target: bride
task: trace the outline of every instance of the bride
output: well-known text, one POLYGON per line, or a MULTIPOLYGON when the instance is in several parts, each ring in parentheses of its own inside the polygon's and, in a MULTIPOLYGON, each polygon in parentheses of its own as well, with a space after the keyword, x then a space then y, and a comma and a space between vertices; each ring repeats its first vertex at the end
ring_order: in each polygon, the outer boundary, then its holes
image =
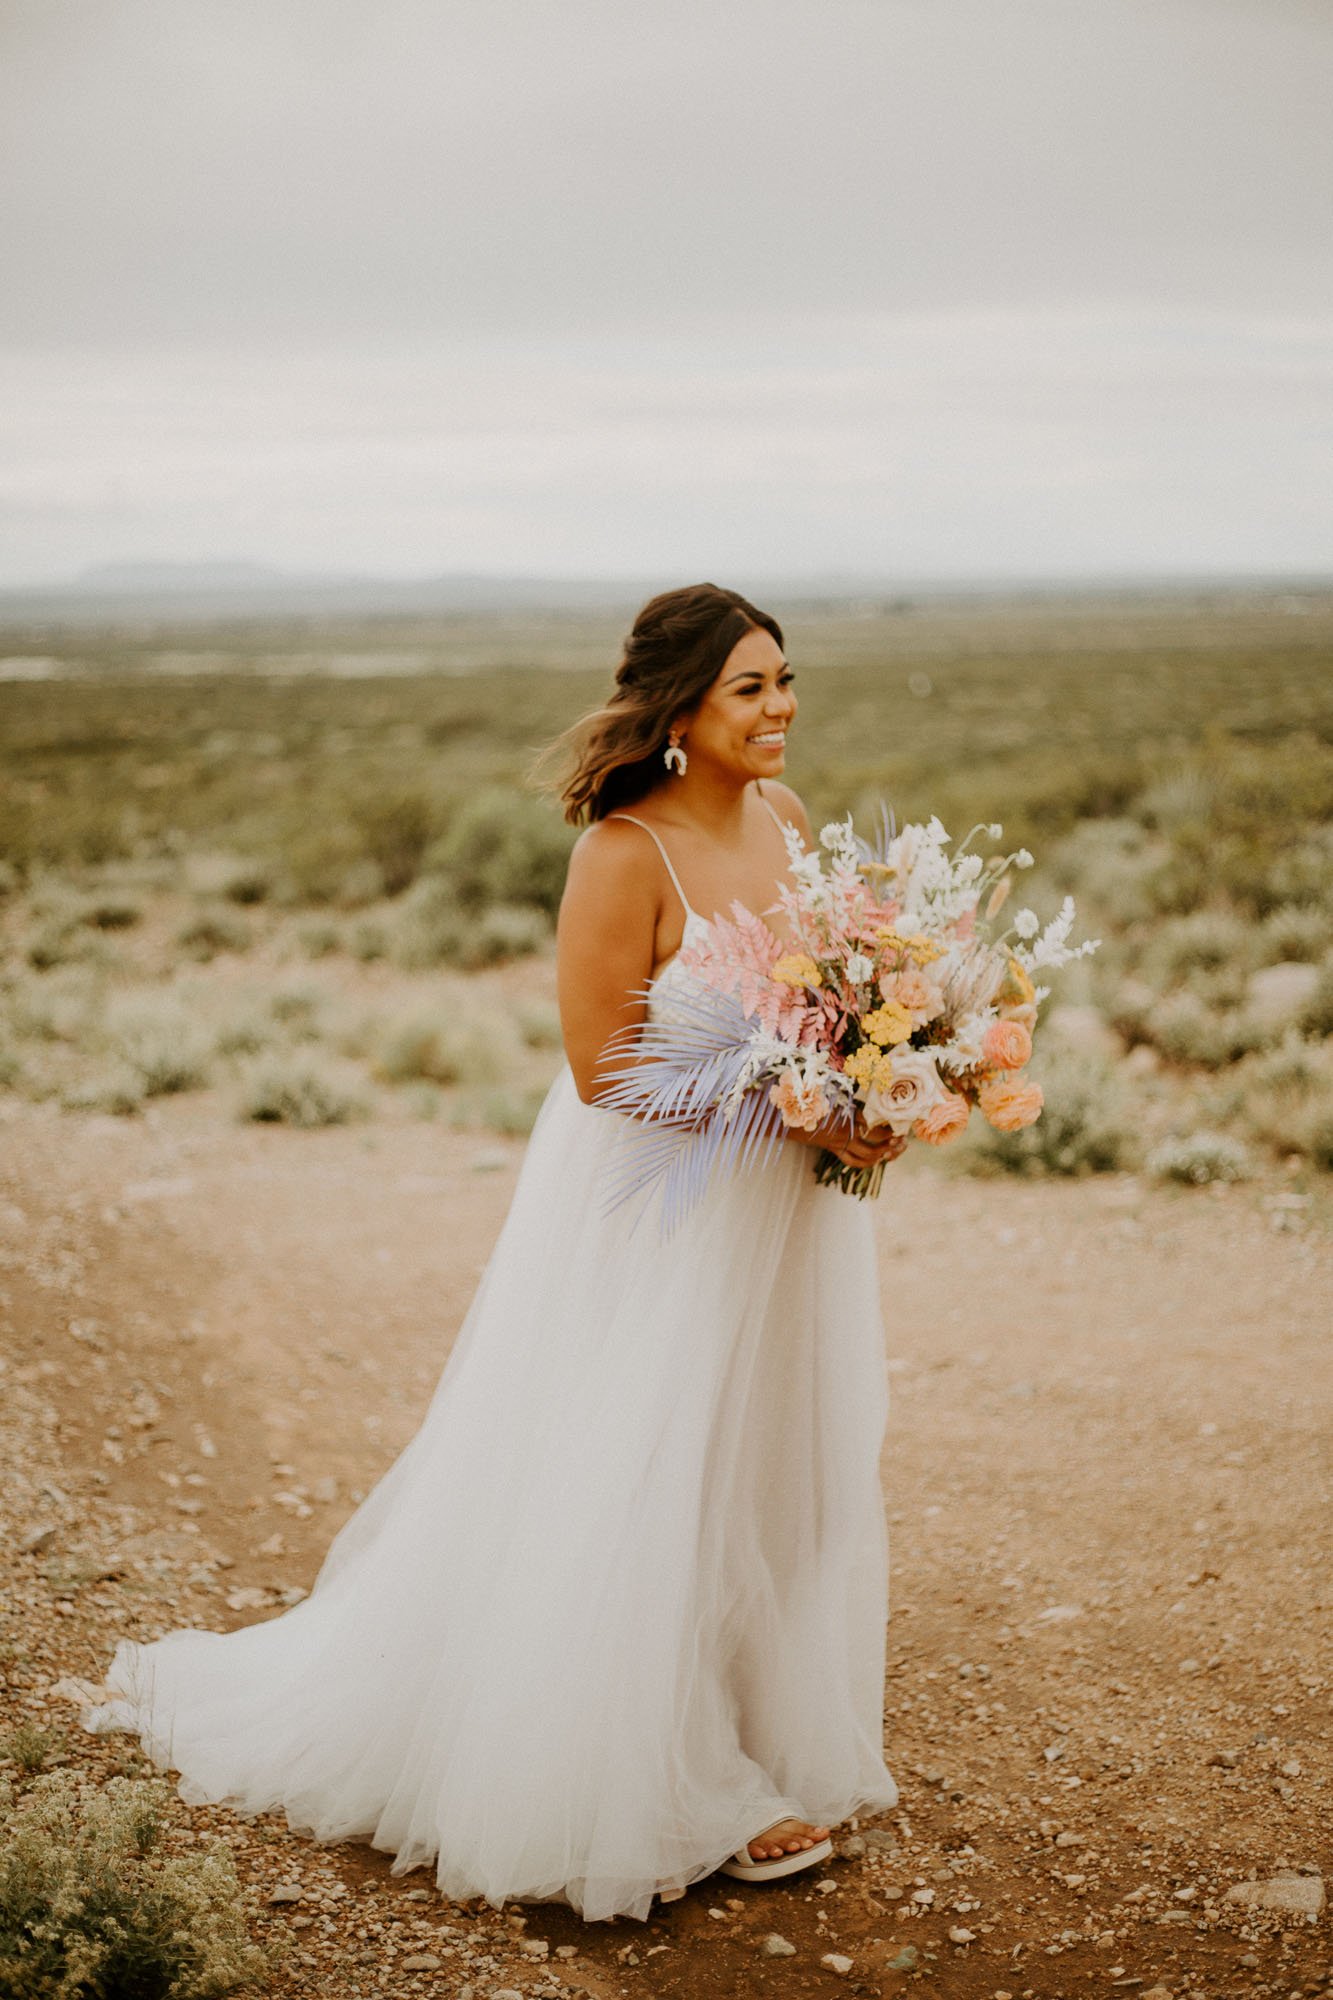
POLYGON ((881 1751, 888 1547, 878 1470, 888 1393, 871 1220, 864 1204, 815 1183, 809 1148, 830 1145, 858 1167, 898 1155, 904 1142, 887 1134, 798 1132, 763 1169, 719 1174, 669 1241, 625 1207, 607 1211, 603 1167, 626 1123, 598 1103, 599 1061, 615 1031, 666 1012, 689 973, 675 957, 684 941, 737 898, 780 929, 785 822, 811 838, 802 804, 778 779, 797 706, 778 624, 734 593, 706 583, 655 597, 636 618, 608 703, 563 739, 574 760, 563 794, 568 819, 591 822, 574 848, 558 924, 558 983, 566 1061, 542 1106, 504 1224, 419 1432, 333 1542, 309 1597, 277 1618, 226 1634, 180 1629, 151 1644, 120 1643, 107 1676, 109 1703, 84 1714, 88 1728, 131 1728, 189 1802, 275 1810, 324 1841, 359 1838, 395 1854, 395 1873, 431 1863, 445 1896, 567 1901, 588 1920, 647 1913, 716 1869, 761 1881, 824 1861, 836 1821, 898 1799, 881 1751))

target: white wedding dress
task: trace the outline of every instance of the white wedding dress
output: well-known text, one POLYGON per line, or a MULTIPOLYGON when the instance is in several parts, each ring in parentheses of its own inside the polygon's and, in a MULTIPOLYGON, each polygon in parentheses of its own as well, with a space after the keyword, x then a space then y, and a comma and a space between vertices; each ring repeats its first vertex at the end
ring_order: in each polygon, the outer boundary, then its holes
MULTIPOLYGON (((106 1680, 114 1700, 84 1714, 89 1729, 132 1728, 157 1764, 178 1771, 184 1799, 285 1812, 291 1825, 326 1840, 361 1839, 396 1854, 395 1873, 430 1863, 445 1896, 568 1901, 588 1919, 647 1915, 655 1892, 701 1879, 749 1838, 787 1814, 829 1824, 897 1802, 881 1741, 888 1546, 878 1469, 888 1395, 872 1223, 864 1204, 815 1184, 809 1150, 787 1145, 772 1164, 715 1180, 667 1243, 628 1207, 606 1214, 599 1172, 624 1121, 581 1100, 565 1065, 540 1110, 507 1217, 419 1432, 334 1541, 309 1597, 278 1617, 226 1634, 189 1629, 118 1647, 106 1680)), ((650 1011, 661 1014, 688 971, 672 959, 653 983, 650 1011)), ((689 910, 687 936, 707 921, 689 910)))

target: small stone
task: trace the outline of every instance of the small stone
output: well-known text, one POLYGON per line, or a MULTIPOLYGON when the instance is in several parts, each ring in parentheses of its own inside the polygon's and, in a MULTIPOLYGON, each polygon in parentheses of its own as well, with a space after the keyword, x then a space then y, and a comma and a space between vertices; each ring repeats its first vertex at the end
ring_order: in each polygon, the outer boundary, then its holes
POLYGON ((266 1901, 271 1906, 284 1906, 298 1904, 302 1901, 302 1889, 297 1884, 279 1884, 270 1891, 266 1901))
POLYGON ((884 1849, 897 1850, 900 1843, 897 1835, 892 1832, 882 1829, 868 1829, 863 1837, 869 1846, 884 1849))
POLYGON ((774 1932, 766 1935, 761 1942, 760 1949, 762 1954, 769 1957, 783 1957, 795 1955, 796 1947, 780 1934, 774 1932))
POLYGON ((898 1971, 911 1971, 916 1968, 918 1960, 918 1949, 913 1945, 907 1945, 898 1951, 893 1957, 886 1961, 886 1969, 898 1971))
POLYGON ((1298 1759, 1292 1758, 1282 1763, 1280 1770, 1283 1776, 1290 1779, 1298 1778, 1302 1772, 1302 1767, 1298 1759))
POLYGON ((821 1879, 814 1886, 816 1892, 823 1895, 838 1891, 839 1885, 836 1879, 830 1877, 821 1879))
MULTIPOLYGON (((516 1989, 508 1987, 493 1990, 491 2000, 523 2000, 523 1995, 516 1989)), ((472 1992, 471 1986, 465 1989, 465 1993, 469 2000, 472 1992)), ((464 1994, 460 1994, 459 2000, 464 2000, 464 1994)))
POLYGON ((1317 1873, 1304 1873, 1283 1868, 1264 1881, 1247 1881, 1236 1884, 1226 1891, 1224 1900, 1230 1903, 1281 1914, 1304 1915, 1309 1923, 1316 1922, 1324 1909, 1325 1891, 1322 1877, 1317 1873))
POLYGON ((934 1890, 927 1888, 913 1890, 910 1900, 914 1903, 926 1907, 934 1903, 935 1897, 934 1890))
POLYGON ((291 1918, 291 1929, 296 1930, 303 1930, 313 1927, 316 1920, 313 1916, 302 1914, 291 1918))
POLYGON ((854 1962, 851 1958, 839 1953, 827 1953, 821 1957, 820 1964, 827 1969, 841 1977, 847 1976, 853 1970, 854 1962))
POLYGON ((410 1954, 399 1962, 399 1969, 405 1972, 437 1971, 442 1967, 442 1960, 430 1951, 410 1954))
POLYGON ((880 1892, 887 1901, 902 1901, 908 1894, 905 1884, 883 1884, 880 1892))
POLYGON ((1077 1845, 1080 1839, 1079 1835, 1070 1831, 1062 1831, 1055 1836, 1054 1845, 1058 1848, 1065 1848, 1077 1845))
POLYGON ((35 1524, 21 1536, 19 1544, 20 1552, 26 1554, 43 1553, 55 1539, 57 1531, 54 1525, 35 1524))
POLYGON ((430 1891, 423 1888, 418 1888, 406 1892, 404 1900, 421 1903, 430 1900, 430 1891))
POLYGON ((578 1956, 578 1947, 573 1945, 563 1945, 555 1947, 555 1957, 564 1960, 572 1960, 578 1956))
POLYGON ((537 1960, 544 1960, 549 1956, 550 1948, 549 1943, 546 1939, 536 1938, 523 1938, 519 1944, 519 1950, 524 1956, 537 1960))
POLYGON ((843 1840, 839 1843, 836 1851, 841 1858, 848 1860, 857 1860, 863 1858, 866 1853, 866 1842, 860 1835, 853 1835, 843 1840))
POLYGON ((1213 1753, 1208 1760, 1209 1766, 1230 1770, 1237 1768, 1240 1761, 1238 1753, 1232 1750, 1224 1750, 1213 1753))
POLYGON ((957 1945, 964 1946, 974 1941, 975 1933, 963 1926, 954 1926, 949 1928, 948 1935, 951 1941, 957 1945))
POLYGON ((1144 1991, 1140 1996, 1140 2000, 1174 2000, 1170 1989, 1163 1984, 1159 1983, 1144 1991))

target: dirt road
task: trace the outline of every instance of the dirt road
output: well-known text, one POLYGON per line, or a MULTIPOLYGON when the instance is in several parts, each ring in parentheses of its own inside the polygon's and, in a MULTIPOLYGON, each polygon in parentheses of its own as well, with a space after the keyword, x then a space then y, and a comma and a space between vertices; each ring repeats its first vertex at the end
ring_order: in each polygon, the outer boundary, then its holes
MULTIPOLYGON (((648 1922, 587 1926, 558 1905, 464 1911, 365 1850, 314 1848, 278 1823, 181 1808, 181 1821, 228 1839, 266 1906, 260 1926, 291 1936, 276 1994, 445 1996, 894 1994, 914 1988, 960 1997, 1333 1992, 1333 1945, 1320 1877, 1333 1871, 1331 1245, 1327 1196, 1278 1181, 1212 1190, 1159 1190, 1125 1176, 1065 1185, 949 1180, 925 1159, 903 1168, 877 1211, 893 1392, 883 1474, 892 1541, 885 1751, 903 1792, 897 1812, 839 1830, 842 1850, 823 1876, 760 1891, 715 1877, 648 1922), (268 1906, 278 1884, 301 1897, 268 1906)), ((10 1101, 0 1126, 0 1328, 9 1717, 64 1725, 72 1758, 95 1768, 134 1767, 125 1740, 82 1736, 69 1683, 99 1676, 115 1636, 151 1636, 183 1622, 227 1628, 264 1615, 308 1586, 333 1531, 415 1428, 508 1203, 523 1146, 413 1123, 305 1134, 231 1125, 204 1096, 126 1122, 77 1118, 10 1101)))

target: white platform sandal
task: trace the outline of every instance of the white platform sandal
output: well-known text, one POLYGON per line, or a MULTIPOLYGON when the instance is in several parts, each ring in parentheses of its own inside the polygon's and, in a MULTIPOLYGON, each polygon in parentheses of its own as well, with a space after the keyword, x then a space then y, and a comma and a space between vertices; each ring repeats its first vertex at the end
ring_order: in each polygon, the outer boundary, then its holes
MULTIPOLYGON (((833 1854, 832 1838, 826 1835, 809 1848, 758 1861, 750 1854, 748 1841, 736 1850, 732 1857, 720 1864, 718 1871, 744 1881, 759 1882, 781 1878, 828 1860, 833 1854)), ((765 1833, 772 1831, 771 1826, 749 1838, 761 1839, 765 1833)))

